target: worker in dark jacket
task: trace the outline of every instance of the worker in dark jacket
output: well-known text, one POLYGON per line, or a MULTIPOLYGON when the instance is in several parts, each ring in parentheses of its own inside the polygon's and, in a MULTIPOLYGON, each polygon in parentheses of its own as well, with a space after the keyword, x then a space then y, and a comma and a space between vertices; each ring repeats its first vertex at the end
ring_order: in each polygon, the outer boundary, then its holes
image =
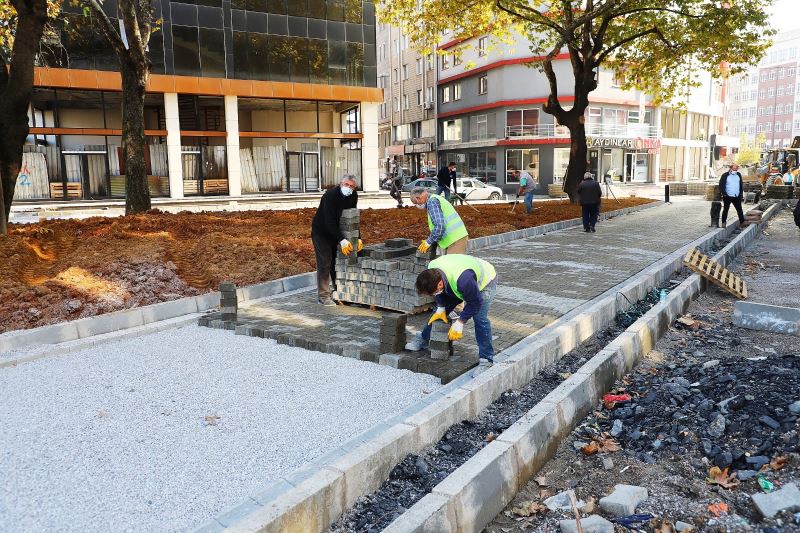
MULTIPOLYGON (((341 180, 339 185, 327 190, 322 197, 317 211, 312 222, 312 242, 314 247, 317 269, 318 300, 320 304, 327 306, 336 306, 332 298, 331 278, 335 281, 335 263, 337 248, 340 248, 344 256, 353 253, 353 245, 345 238, 340 226, 340 221, 343 209, 357 208, 358 196, 356 190, 356 183, 354 175, 344 175, 341 180)), ((359 238, 358 245, 359 251, 363 248, 363 244, 359 238)))
POLYGON ((721 217, 722 221, 722 228, 726 227, 727 218, 730 205, 733 204, 737 212, 740 224, 744 223, 744 216, 742 207, 743 195, 743 183, 741 174, 738 171, 739 167, 735 163, 730 166, 730 170, 722 174, 719 183, 719 189, 723 202, 723 209, 721 217))
POLYGON ((437 181, 438 183, 436 193, 438 195, 443 195, 448 201, 450 198, 451 192, 454 192, 456 181, 456 162, 451 162, 446 166, 441 168, 437 175, 437 181))
POLYGON ((577 191, 579 201, 582 207, 582 216, 584 232, 595 232, 595 226, 599 215, 602 191, 599 183, 593 179, 593 175, 589 172, 585 172, 583 181, 579 185, 577 191))

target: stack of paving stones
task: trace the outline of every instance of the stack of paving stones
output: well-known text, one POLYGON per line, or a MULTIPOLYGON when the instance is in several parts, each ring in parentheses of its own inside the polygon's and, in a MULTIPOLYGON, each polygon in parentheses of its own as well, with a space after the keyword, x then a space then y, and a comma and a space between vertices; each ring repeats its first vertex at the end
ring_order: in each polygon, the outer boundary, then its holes
POLYGON ((380 329, 380 353, 397 353, 403 350, 406 342, 406 336, 407 314, 392 313, 382 315, 380 329))
POLYGON ((235 324, 237 319, 238 303, 235 283, 225 281, 219 284, 220 296, 219 312, 221 320, 225 323, 235 324))
POLYGON ((791 185, 768 185, 766 188, 766 192, 765 197, 772 199, 791 199, 793 194, 793 189, 791 185))
POLYGON ((432 360, 447 360, 453 356, 453 343, 448 339, 449 328, 449 324, 440 320, 433 322, 429 346, 432 360))
MULTIPOLYGON (((419 252, 410 239, 394 238, 379 244, 367 246, 360 254, 351 253, 348 257, 338 252, 336 263, 336 284, 337 288, 332 297, 340 301, 373 306, 405 313, 415 314, 431 308, 433 298, 419 295, 415 288, 416 276, 426 268, 429 262, 437 256, 435 246, 424 254, 419 252)), ((343 211, 342 230, 356 249, 359 232, 358 227, 358 211, 353 209, 343 211), (349 214, 353 210, 355 215, 349 214)))
POLYGON ((350 242, 353 247, 354 252, 352 252, 347 256, 343 255, 340 249, 337 255, 337 263, 341 261, 348 264, 357 264, 357 258, 358 241, 360 237, 360 214, 358 209, 346 209, 342 211, 342 215, 340 219, 340 228, 345 238, 350 242))

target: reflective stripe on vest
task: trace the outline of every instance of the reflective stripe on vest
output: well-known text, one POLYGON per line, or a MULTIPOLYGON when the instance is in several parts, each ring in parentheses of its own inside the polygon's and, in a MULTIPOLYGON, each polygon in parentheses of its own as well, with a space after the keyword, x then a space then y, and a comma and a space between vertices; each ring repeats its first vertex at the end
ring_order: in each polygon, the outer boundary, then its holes
POLYGON ((463 300, 463 297, 457 286, 457 282, 460 276, 467 270, 471 270, 475 272, 479 290, 483 290, 496 276, 496 270, 489 262, 475 257, 463 254, 450 254, 440 257, 430 262, 428 268, 435 268, 441 270, 445 275, 448 284, 453 293, 459 298, 463 300))
MULTIPOLYGON (((429 196, 428 203, 435 199, 440 205, 445 221, 445 230, 443 235, 438 242, 439 247, 445 249, 455 242, 463 238, 469 236, 462 220, 451 203, 441 195, 433 194, 429 196)), ((435 228, 429 214, 427 219, 430 232, 435 228)))

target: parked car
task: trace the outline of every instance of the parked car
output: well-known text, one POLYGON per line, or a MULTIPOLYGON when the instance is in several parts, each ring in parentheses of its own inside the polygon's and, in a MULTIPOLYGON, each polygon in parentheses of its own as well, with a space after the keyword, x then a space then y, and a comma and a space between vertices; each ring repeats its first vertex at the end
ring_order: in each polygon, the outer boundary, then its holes
POLYGON ((467 201, 474 200, 497 200, 501 199, 503 192, 501 188, 494 186, 488 185, 475 178, 459 178, 457 181, 457 190, 459 194, 464 195, 467 201))
POLYGON ((418 187, 424 187, 429 190, 432 194, 436 192, 437 185, 437 181, 434 179, 423 178, 425 179, 416 179, 409 182, 402 187, 402 191, 406 192, 410 192, 413 188, 418 187))

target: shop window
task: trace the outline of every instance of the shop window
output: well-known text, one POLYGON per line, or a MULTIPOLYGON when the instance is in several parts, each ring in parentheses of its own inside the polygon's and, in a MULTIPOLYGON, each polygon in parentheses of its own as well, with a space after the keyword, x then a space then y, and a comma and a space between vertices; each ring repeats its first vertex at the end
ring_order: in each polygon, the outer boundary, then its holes
POLYGON ((553 151, 553 183, 561 183, 566 175, 570 157, 570 148, 555 148, 553 151))
POLYGON ((529 172, 539 169, 539 149, 510 149, 506 151, 506 183, 518 183, 519 181, 516 177, 512 175, 510 169, 514 169, 523 170, 529 172))

